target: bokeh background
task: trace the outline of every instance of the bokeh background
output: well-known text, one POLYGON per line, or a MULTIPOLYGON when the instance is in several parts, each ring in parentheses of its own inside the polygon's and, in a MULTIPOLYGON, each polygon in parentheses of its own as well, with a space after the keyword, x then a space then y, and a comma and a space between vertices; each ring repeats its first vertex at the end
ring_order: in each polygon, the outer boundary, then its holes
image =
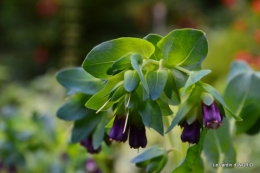
MULTIPOLYGON (((56 82, 55 73, 62 68, 80 66, 88 52, 96 45, 104 41, 120 37, 143 37, 150 33, 156 33, 164 36, 172 30, 182 28, 194 28, 202 30, 206 33, 209 44, 209 53, 202 67, 213 71, 203 80, 216 87, 222 94, 225 87, 225 83, 231 62, 235 59, 240 59, 246 61, 256 70, 260 70, 260 0, 174 0, 88 0, 0 0, 0 172, 17 173, 79 173, 90 172, 91 166, 97 166, 103 173, 122 173, 143 172, 130 163, 131 159, 139 153, 135 150, 129 150, 128 144, 116 144, 109 148, 104 146, 101 154, 94 156, 89 155, 79 144, 70 144, 70 138, 71 124, 60 120, 56 116, 56 111, 66 99, 66 91, 56 82)), ((232 137, 237 151, 237 162, 254 162, 253 172, 260 169, 260 140, 259 135, 252 136, 241 135, 232 137)), ((159 143, 163 146, 167 147, 169 139, 160 137, 153 131, 148 131, 149 146, 159 143)), ((173 159, 169 161, 163 172, 171 172, 173 166, 177 166, 173 159)), ((177 147, 181 142, 178 135, 180 129, 176 129, 175 143, 177 147)), ((214 172, 211 165, 206 165, 206 172, 214 172)), ((235 171, 245 172, 247 168, 242 168, 235 171)))

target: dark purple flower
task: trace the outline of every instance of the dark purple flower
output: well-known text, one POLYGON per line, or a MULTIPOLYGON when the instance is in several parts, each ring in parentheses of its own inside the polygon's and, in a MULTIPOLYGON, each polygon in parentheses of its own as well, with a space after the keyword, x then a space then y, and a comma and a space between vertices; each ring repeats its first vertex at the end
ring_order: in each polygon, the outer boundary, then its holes
POLYGON ((145 146, 146 148, 147 142, 147 141, 145 129, 144 124, 140 130, 135 124, 132 124, 130 128, 129 141, 130 148, 134 148, 136 149, 140 147, 144 148, 145 146))
POLYGON ((184 142, 188 142, 192 144, 197 144, 199 142, 200 136, 200 124, 198 120, 196 119, 193 123, 189 124, 185 121, 182 125, 184 128, 181 136, 181 140, 184 142))
POLYGON ((96 163, 93 159, 89 159, 89 161, 88 159, 85 166, 88 173, 101 173, 101 170, 98 168, 96 163))
POLYGON ((209 106, 208 106, 203 103, 202 104, 203 121, 204 124, 207 129, 211 128, 212 129, 217 129, 220 125, 221 127, 222 120, 223 118, 219 110, 215 101, 209 106))
POLYGON ((129 126, 127 125, 124 133, 123 134, 125 123, 125 116, 124 116, 120 118, 119 119, 117 114, 116 117, 115 117, 113 125, 109 135, 110 139, 110 140, 114 140, 118 142, 125 142, 127 140, 128 136, 129 126))
POLYGON ((86 148, 88 152, 92 154, 99 153, 101 150, 101 146, 100 146, 96 149, 94 149, 92 142, 92 137, 91 134, 88 138, 81 141, 80 144, 86 148))

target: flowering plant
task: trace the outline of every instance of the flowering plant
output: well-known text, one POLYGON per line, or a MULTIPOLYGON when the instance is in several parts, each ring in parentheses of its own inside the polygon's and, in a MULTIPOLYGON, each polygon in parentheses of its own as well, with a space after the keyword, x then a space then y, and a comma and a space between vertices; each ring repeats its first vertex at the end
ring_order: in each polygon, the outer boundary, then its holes
MULTIPOLYGON (((203 172, 203 164, 200 156, 203 149, 209 160, 219 162, 216 158, 224 154, 221 161, 228 161, 235 162, 235 152, 228 136, 221 138, 220 144, 225 143, 229 145, 228 151, 221 144, 203 145, 204 141, 219 142, 218 138, 222 132, 229 134, 229 129, 227 117, 231 117, 238 122, 242 120, 238 115, 237 108, 230 100, 234 92, 225 92, 225 102, 215 88, 200 81, 203 77, 211 72, 210 70, 201 70, 201 64, 208 54, 208 45, 205 33, 199 30, 191 29, 179 29, 171 32, 164 37, 154 34, 150 34, 143 38, 121 38, 105 42, 98 45, 89 52, 84 61, 82 67, 66 69, 58 72, 56 77, 60 84, 69 90, 70 99, 58 109, 57 116, 61 119, 74 122, 71 140, 75 143, 79 142, 86 148, 88 152, 93 154, 101 151, 101 145, 103 141, 110 146, 111 141, 124 142, 128 141, 131 148, 144 148, 150 142, 146 136, 146 129, 152 128, 162 136, 170 132, 177 124, 183 129, 180 139, 193 145, 187 151, 186 157, 173 172, 203 172), (168 127, 164 122, 168 120, 167 116, 175 115, 168 127), (215 154, 211 147, 218 147, 219 152, 215 154), (172 107, 179 107, 176 114, 172 112, 172 107), (166 133, 163 128, 167 128, 166 133), (217 128, 219 132, 214 132, 217 128)), ((168 153, 174 149, 167 150, 158 146, 154 146, 142 153, 131 161, 139 167, 145 168, 147 172, 160 172, 167 162, 168 153)), ((235 71, 228 80, 232 81, 235 71)), ((239 62, 234 65, 233 69, 237 68, 239 62)))

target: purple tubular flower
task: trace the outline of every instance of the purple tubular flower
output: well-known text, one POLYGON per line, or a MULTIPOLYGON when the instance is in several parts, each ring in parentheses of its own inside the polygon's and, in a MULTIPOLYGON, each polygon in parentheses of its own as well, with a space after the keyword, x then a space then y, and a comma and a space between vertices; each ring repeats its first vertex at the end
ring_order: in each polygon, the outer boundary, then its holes
POLYGON ((135 124, 132 124, 130 128, 129 141, 130 148, 138 149, 140 147, 145 148, 147 144, 147 141, 145 129, 144 124, 140 130, 135 124))
POLYGON ((184 129, 181 136, 181 140, 184 142, 188 142, 192 144, 197 144, 199 142, 200 136, 200 124, 198 120, 195 120, 193 123, 189 124, 185 121, 183 124, 184 129))
POLYGON ((94 149, 92 142, 92 136, 89 136, 88 138, 81 141, 80 144, 84 147, 86 148, 89 153, 94 154, 99 153, 101 150, 101 146, 98 147, 100 148, 94 149))
POLYGON ((221 127, 221 125, 223 118, 223 117, 220 112, 215 101, 209 106, 208 106, 203 103, 202 104, 203 121, 205 126, 208 130, 209 128, 213 129, 217 129, 220 125, 221 127))
POLYGON ((119 115, 116 115, 112 128, 109 135, 110 140, 114 140, 118 142, 125 142, 127 140, 128 136, 129 126, 127 125, 124 133, 123 134, 125 123, 125 118, 124 116, 119 119, 118 116, 119 115))

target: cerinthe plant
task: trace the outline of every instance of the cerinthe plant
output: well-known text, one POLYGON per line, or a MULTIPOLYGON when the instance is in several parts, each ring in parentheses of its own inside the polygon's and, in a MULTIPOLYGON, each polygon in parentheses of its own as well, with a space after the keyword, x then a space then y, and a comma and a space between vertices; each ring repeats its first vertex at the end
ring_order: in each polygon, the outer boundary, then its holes
MULTIPOLYGON (((198 144, 189 148, 186 158, 180 166, 176 170, 192 168, 196 164, 201 162, 200 155, 202 148, 204 138, 207 130, 217 130, 222 124, 223 119, 227 116, 233 117, 237 120, 241 120, 228 107, 223 100, 218 92, 211 86, 200 81, 203 77, 211 72, 210 70, 201 70, 201 64, 207 55, 208 49, 208 45, 205 34, 202 31, 193 29, 181 29, 179 30, 174 30, 164 37, 154 34, 150 34, 143 38, 120 38, 101 43, 92 49, 86 57, 81 68, 73 68, 63 70, 57 73, 57 79, 63 86, 69 90, 70 99, 58 110, 57 115, 60 118, 69 121, 74 121, 71 141, 75 143, 80 142, 87 149, 89 153, 98 153, 101 149, 101 144, 103 140, 109 145, 112 140, 119 142, 125 142, 128 140, 131 148, 146 147, 148 141, 146 135, 146 128, 152 128, 160 134, 165 135, 164 127, 168 128, 166 133, 170 132, 176 125, 180 125, 183 129, 181 140, 192 144, 198 144), (171 106, 178 106, 178 111, 174 117, 169 127, 166 127, 163 123, 164 116, 173 115, 171 106), (111 128, 109 134, 105 128, 111 128), (186 99, 182 101, 184 95, 186 99)), ((158 146, 149 149, 131 161, 140 167, 145 167, 147 172, 160 172, 166 163, 168 157, 167 153, 172 150, 166 150, 158 146)))

